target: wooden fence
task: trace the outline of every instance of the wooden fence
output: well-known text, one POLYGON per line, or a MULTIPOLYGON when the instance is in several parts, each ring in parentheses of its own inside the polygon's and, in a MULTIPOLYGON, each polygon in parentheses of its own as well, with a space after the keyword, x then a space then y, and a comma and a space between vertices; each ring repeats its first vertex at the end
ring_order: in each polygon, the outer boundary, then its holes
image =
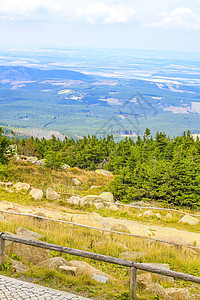
POLYGON ((0 263, 3 264, 5 263, 5 241, 14 242, 46 249, 78 256, 82 257, 101 261, 122 266, 129 267, 130 269, 130 300, 136 300, 137 275, 137 270, 140 270, 157 274, 175 278, 193 282, 200 283, 200 277, 198 277, 191 275, 164 269, 157 268, 152 266, 150 266, 144 263, 139 263, 127 260, 117 258, 80 250, 61 246, 40 241, 31 240, 13 236, 5 234, 2 232, 0 232, 0 263))
POLYGON ((173 245, 175 246, 189 248, 194 249, 199 251, 200 249, 200 247, 184 244, 174 242, 145 236, 129 233, 112 230, 101 228, 91 226, 77 223, 72 222, 63 220, 55 219, 50 218, 36 215, 32 214, 21 213, 3 210, 0 210, 0 213, 3 213, 17 215, 21 216, 32 217, 38 219, 50 221, 63 223, 84 228, 101 231, 104 232, 113 233, 127 236, 145 239, 148 240, 155 242, 173 245))

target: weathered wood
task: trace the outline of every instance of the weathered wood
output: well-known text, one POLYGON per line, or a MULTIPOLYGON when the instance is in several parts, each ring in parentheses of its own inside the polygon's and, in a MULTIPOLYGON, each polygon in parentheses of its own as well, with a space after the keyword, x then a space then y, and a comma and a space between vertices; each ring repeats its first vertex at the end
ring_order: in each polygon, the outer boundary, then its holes
POLYGON ((71 248, 61 246, 47 243, 45 242, 32 240, 18 237, 12 236, 5 234, 1 235, 5 240, 13 242, 21 243, 22 244, 29 245, 37 247, 51 250, 59 252, 67 253, 69 254, 83 257, 102 261, 123 266, 130 267, 132 266, 132 261, 125 260, 117 258, 94 253, 86 251, 79 250, 71 248))
POLYGON ((0 236, 0 265, 5 263, 5 241, 2 237, 2 233, 0 236))
POLYGON ((130 299, 132 300, 136 300, 136 296, 137 280, 137 269, 135 267, 131 267, 130 270, 130 299))
POLYGON ((27 245, 29 245, 42 248, 51 250, 70 254, 83 257, 97 260, 105 262, 119 265, 128 267, 132 267, 141 270, 158 274, 176 278, 188 281, 197 282, 195 283, 200 283, 200 277, 197 277, 192 275, 186 274, 164 269, 162 269, 150 266, 143 263, 138 263, 127 260, 117 258, 103 255, 90 252, 61 246, 47 243, 46 242, 31 240, 13 236, 2 233, 0 233, 0 235, 2 239, 27 245))
POLYGON ((182 247, 189 248, 197 250, 200 250, 200 247, 192 246, 179 243, 172 242, 154 238, 144 236, 128 233, 117 231, 110 230, 102 228, 94 227, 77 223, 72 222, 63 220, 54 219, 40 216, 31 214, 20 213, 9 211, 0 210, 1 213, 6 213, 23 216, 31 217, 50 221, 63 223, 75 226, 77 226, 90 229, 106 232, 119 234, 127 236, 131 236, 133 237, 146 239, 155 242, 163 243, 177 246, 182 247))
POLYGON ((191 281, 193 282, 200 283, 200 277, 198 277, 188 274, 172 271, 170 270, 162 269, 147 265, 144 263, 139 263, 133 262, 133 266, 138 269, 141 270, 157 274, 166 276, 175 278, 180 279, 187 281, 191 281))

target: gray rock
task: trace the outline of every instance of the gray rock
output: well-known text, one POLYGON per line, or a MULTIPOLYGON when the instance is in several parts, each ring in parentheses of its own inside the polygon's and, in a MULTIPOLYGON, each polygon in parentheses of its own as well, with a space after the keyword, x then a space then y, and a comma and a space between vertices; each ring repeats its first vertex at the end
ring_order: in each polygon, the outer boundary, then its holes
POLYGON ((114 197, 112 193, 110 192, 104 192, 100 194, 101 199, 102 198, 107 202, 114 203, 114 197))
POLYGON ((77 196, 73 196, 71 197, 66 201, 71 204, 80 206, 83 202, 84 201, 82 197, 77 196))
POLYGON ((13 186, 17 191, 24 190, 29 190, 30 189, 30 185, 26 183, 17 182, 19 183, 14 184, 13 186))
POLYGON ((145 290, 145 292, 151 295, 160 297, 163 300, 168 300, 172 298, 169 296, 168 295, 164 288, 160 285, 156 283, 152 284, 150 284, 145 290))
POLYGON ((113 204, 114 205, 108 205, 108 207, 110 210, 114 210, 115 211, 119 210, 119 207, 118 206, 113 204))
POLYGON ((32 188, 30 192, 29 193, 35 200, 42 199, 43 195, 43 191, 39 189, 32 188))
POLYGON ((16 233, 19 237, 20 236, 24 238, 38 240, 44 237, 45 236, 41 234, 30 230, 26 228, 20 227, 18 227, 16 231, 16 233))
POLYGON ((60 194, 59 194, 51 188, 49 188, 51 187, 47 188, 46 193, 46 198, 50 200, 59 200, 61 198, 60 194))
POLYGON ((62 167, 62 169, 67 171, 68 170, 71 168, 68 164, 63 164, 65 165, 62 165, 61 169, 62 167))
POLYGON ((161 219, 161 214, 160 213, 156 213, 155 216, 159 219, 161 219))
POLYGON ((29 270, 28 267, 21 263, 21 262, 11 259, 10 261, 12 269, 13 267, 17 273, 24 273, 28 271, 29 270))
POLYGON ((130 233, 129 229, 123 224, 116 224, 110 228, 112 229, 110 230, 121 232, 130 233))
POLYGON ((78 179, 74 178, 72 178, 72 181, 75 186, 80 186, 82 184, 78 179))
MULTIPOLYGON (((5 244, 5 253, 9 255, 13 254, 13 253, 20 257, 21 257, 22 261, 26 263, 30 263, 36 264, 41 261, 45 260, 49 258, 49 250, 43 249, 36 247, 8 241, 6 241, 5 244)), ((7 234, 17 237, 23 237, 27 238, 27 236, 20 235, 16 235, 9 232, 7 234)), ((33 239, 34 241, 34 238, 30 238, 33 239)))
POLYGON ((186 288, 168 288, 166 289, 165 289, 169 296, 174 300, 185 300, 189 299, 190 293, 188 289, 186 288))
POLYGON ((76 269, 76 267, 64 266, 60 266, 59 269, 60 270, 64 273, 68 275, 76 276, 77 267, 76 269))
POLYGON ((182 223, 192 225, 197 225, 199 223, 199 219, 196 218, 189 215, 186 215, 180 219, 179 222, 180 223, 182 223))
POLYGON ((98 275, 94 274, 92 278, 93 279, 98 282, 103 283, 105 283, 109 282, 109 278, 105 276, 98 275))
POLYGON ((37 161, 36 160, 35 165, 36 165, 44 167, 46 159, 45 161, 45 159, 41 159, 37 161))
MULTIPOLYGON (((156 263, 144 263, 145 265, 158 268, 159 269, 171 270, 170 269, 170 268, 168 264, 156 263)), ((170 277, 162 275, 156 274, 157 275, 153 275, 159 278, 161 280, 163 280, 170 283, 174 283, 174 278, 172 277, 170 277)))
POLYGON ((83 196, 84 204, 91 202, 92 203, 98 203, 105 202, 104 199, 99 196, 95 195, 88 195, 84 197, 83 196))
POLYGON ((102 169, 98 169, 97 168, 96 173, 109 176, 113 174, 112 173, 106 170, 102 169))
POLYGON ((53 257, 53 258, 42 261, 36 265, 41 266, 45 266, 49 268, 55 269, 59 269, 62 265, 63 268, 63 266, 67 266, 67 263, 65 259, 61 257, 53 257))
POLYGON ((152 282, 152 278, 150 273, 144 272, 146 273, 144 273, 137 275, 137 284, 140 289, 146 289, 152 282))
POLYGON ((105 207, 103 203, 94 203, 94 205, 96 208, 96 209, 100 210, 98 209, 103 209, 105 207))
POLYGON ((169 220, 173 218, 173 217, 171 213, 167 213, 165 217, 165 219, 168 219, 169 220))
POLYGON ((0 182, 0 188, 1 186, 4 187, 8 187, 6 188, 13 186, 13 183, 11 182, 0 182))
POLYGON ((26 157, 26 161, 34 164, 35 163, 38 161, 38 158, 34 156, 35 157, 26 157))
POLYGON ((100 186, 92 186, 88 189, 98 188, 102 186, 100 186))
POLYGON ((150 210, 146 211, 142 214, 142 216, 148 218, 153 217, 156 215, 150 210))

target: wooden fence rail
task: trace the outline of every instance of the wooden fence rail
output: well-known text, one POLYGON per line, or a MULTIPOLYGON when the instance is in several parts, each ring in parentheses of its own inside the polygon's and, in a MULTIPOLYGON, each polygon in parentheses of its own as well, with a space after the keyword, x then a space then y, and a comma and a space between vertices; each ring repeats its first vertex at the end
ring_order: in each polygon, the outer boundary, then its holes
POLYGON ((0 213, 12 214, 15 215, 31 217, 38 219, 46 220, 50 221, 63 223, 75 226, 86 228, 99 231, 113 233, 128 236, 145 239, 155 242, 163 243, 181 247, 189 248, 197 250, 200 250, 200 247, 184 244, 173 242, 168 241, 159 239, 130 233, 123 232, 112 230, 102 228, 94 227, 87 225, 81 224, 63 220, 49 218, 32 214, 28 214, 15 212, 10 211, 0 210, 0 213))
POLYGON ((162 269, 147 265, 144 263, 139 263, 135 262, 114 257, 107 256, 99 254, 66 247, 48 243, 40 241, 31 240, 13 236, 5 234, 2 232, 0 232, 0 259, 1 259, 0 263, 3 264, 5 261, 5 241, 14 242, 37 247, 55 251, 92 259, 114 264, 131 268, 130 277, 130 300, 136 300, 137 275, 137 269, 162 275, 193 282, 200 283, 200 278, 192 275, 177 272, 169 270, 162 269))

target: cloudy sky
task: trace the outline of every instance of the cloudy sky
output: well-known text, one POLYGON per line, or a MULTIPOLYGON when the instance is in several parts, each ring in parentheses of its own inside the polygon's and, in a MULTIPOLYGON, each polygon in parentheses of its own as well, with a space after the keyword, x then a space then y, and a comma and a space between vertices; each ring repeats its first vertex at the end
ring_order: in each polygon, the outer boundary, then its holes
POLYGON ((168 50, 200 52, 200 0, 106 0, 93 1, 91 0, 0 0, 0 46, 25 47, 55 47, 59 48, 66 47, 120 48, 139 49, 168 50))

